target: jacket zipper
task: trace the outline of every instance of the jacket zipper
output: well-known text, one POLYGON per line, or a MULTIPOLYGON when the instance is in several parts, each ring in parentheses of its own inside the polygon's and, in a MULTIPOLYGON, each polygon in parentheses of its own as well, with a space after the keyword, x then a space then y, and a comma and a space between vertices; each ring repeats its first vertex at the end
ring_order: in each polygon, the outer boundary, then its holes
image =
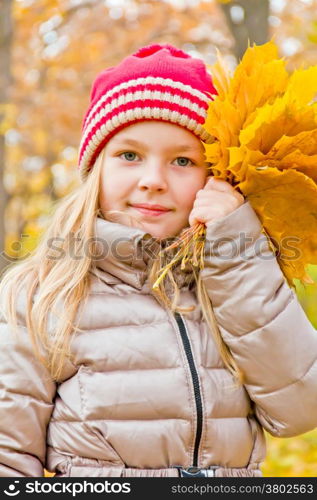
POLYGON ((193 467, 198 467, 198 455, 202 432, 203 418, 202 399, 200 389, 199 379, 195 364, 193 355, 189 339, 184 321, 181 315, 176 312, 175 316, 181 336, 185 352, 188 362, 191 374, 194 391, 196 407, 197 422, 196 429, 196 433, 194 449, 193 462, 193 467))

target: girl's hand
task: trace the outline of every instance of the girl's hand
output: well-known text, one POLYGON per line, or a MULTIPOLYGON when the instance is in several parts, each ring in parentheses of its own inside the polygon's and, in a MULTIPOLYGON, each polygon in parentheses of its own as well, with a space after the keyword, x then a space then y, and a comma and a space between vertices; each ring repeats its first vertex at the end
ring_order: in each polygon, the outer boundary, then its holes
POLYGON ((226 216, 235 210, 244 203, 245 200, 242 194, 238 192, 226 181, 212 177, 208 177, 205 187, 197 192, 193 208, 189 216, 189 224, 191 226, 197 223, 204 223, 207 227, 213 222, 226 216))

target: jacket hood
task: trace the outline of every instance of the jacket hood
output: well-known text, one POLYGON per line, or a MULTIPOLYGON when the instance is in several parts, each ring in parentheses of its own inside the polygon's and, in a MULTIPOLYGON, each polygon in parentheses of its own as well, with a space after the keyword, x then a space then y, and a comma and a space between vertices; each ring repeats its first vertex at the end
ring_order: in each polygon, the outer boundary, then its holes
MULTIPOLYGON (((159 240, 148 233, 139 228, 132 227, 117 223, 108 221, 100 217, 96 217, 95 227, 96 249, 96 256, 93 261, 93 266, 115 277, 121 281, 137 289, 141 289, 147 284, 150 265, 162 249, 171 244, 172 240, 170 237, 163 240, 159 240)), ((174 269, 173 274, 177 284, 181 288, 192 283, 195 279, 192 266, 188 263, 182 271, 179 262, 174 269)), ((168 253, 171 259, 175 254, 177 249, 172 249, 168 253)))

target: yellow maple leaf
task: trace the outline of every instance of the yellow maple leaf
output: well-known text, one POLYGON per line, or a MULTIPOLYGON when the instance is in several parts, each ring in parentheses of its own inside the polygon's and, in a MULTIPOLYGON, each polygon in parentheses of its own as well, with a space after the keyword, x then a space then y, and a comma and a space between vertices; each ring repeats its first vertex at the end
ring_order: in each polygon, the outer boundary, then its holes
POLYGON ((315 182, 304 174, 293 169, 281 171, 275 168, 267 167, 263 168, 249 165, 244 181, 239 184, 240 189, 250 202, 262 223, 266 232, 272 239, 278 252, 277 257, 281 268, 290 284, 293 285, 293 278, 306 279, 306 263, 317 264, 317 232, 311 230, 317 227, 317 187, 315 182))
MULTIPOLYGON (((211 162, 211 171, 216 175, 228 181, 242 192, 249 201, 262 222, 264 231, 277 245, 281 245, 286 238, 298 238, 298 258, 291 260, 288 251, 278 255, 279 264, 291 286, 295 277, 305 283, 309 282, 307 271, 307 265, 317 263, 317 191, 317 104, 314 100, 317 92, 317 66, 298 70, 291 74, 287 73, 284 60, 278 58, 277 46, 272 42, 259 46, 249 47, 231 79, 221 91, 214 101, 210 103, 205 128, 217 138, 216 144, 205 145, 206 159, 211 162)), ((215 85, 218 92, 217 84, 226 81, 224 76, 215 85)))

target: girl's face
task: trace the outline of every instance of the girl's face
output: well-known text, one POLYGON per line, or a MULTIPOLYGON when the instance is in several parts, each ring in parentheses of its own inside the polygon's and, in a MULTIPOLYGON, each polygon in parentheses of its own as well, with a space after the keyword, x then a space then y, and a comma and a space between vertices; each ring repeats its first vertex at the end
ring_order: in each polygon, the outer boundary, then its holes
POLYGON ((188 226, 188 218, 193 206, 197 191, 204 187, 207 175, 207 165, 205 161, 204 148, 200 140, 186 129, 174 124, 165 122, 152 120, 133 124, 120 131, 109 140, 104 149, 103 162, 101 174, 101 187, 99 199, 100 207, 104 217, 111 220, 111 215, 107 217, 107 212, 111 210, 118 210, 123 212, 123 218, 113 220, 132 226, 141 228, 156 238, 161 239, 176 236, 184 227, 188 226), (134 217, 124 217, 124 213, 134 217))

